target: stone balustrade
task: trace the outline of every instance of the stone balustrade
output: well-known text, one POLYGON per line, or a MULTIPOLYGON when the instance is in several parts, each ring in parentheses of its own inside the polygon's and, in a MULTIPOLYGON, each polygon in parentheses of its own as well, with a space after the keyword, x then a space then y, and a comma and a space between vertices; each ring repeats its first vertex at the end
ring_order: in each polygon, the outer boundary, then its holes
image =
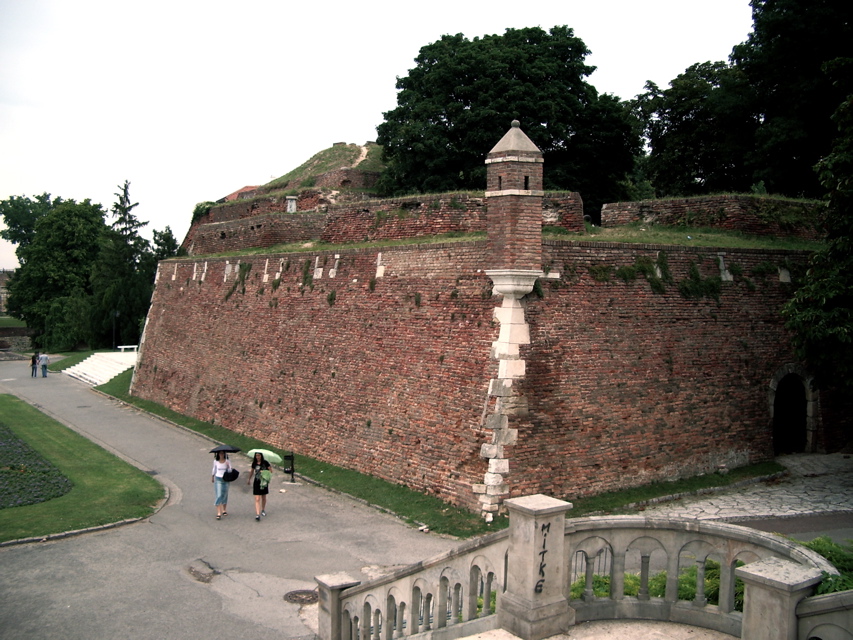
POLYGON ((609 516, 563 519, 571 504, 540 495, 506 500, 510 515, 510 528, 462 544, 452 551, 362 584, 346 574, 319 576, 320 608, 320 637, 324 640, 387 640, 412 636, 426 640, 451 640, 502 627, 527 640, 540 640, 585 620, 638 619, 676 622, 711 629, 751 640, 798 638, 798 628, 818 629, 825 615, 829 625, 850 614, 847 595, 832 600, 832 605, 810 605, 810 595, 825 573, 838 574, 834 567, 820 555, 784 538, 734 525, 679 518, 651 518, 640 516, 609 516), (709 560, 720 564, 718 603, 710 605, 705 593, 705 573, 709 560), (696 595, 690 600, 679 599, 679 577, 690 567, 696 567, 696 595), (665 596, 658 597, 648 589, 653 575, 665 570, 665 596), (640 577, 636 595, 625 596, 625 574, 640 577), (736 610, 735 596, 738 579, 745 583, 743 612, 736 610), (584 585, 579 597, 571 597, 571 586, 579 580, 584 585), (595 591, 596 581, 610 586, 605 595, 595 591), (554 538, 562 523, 566 524, 563 538, 554 538), (800 618, 809 615, 807 626, 800 618))

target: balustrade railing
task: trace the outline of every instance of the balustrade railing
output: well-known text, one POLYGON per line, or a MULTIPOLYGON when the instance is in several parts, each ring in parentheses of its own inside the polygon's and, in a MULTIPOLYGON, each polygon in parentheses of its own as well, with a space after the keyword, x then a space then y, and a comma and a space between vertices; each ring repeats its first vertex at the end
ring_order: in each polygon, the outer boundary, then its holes
POLYGON ((320 636, 322 640, 386 640, 414 637, 425 640, 451 640, 501 627, 527 640, 540 640, 583 620, 638 619, 678 622, 751 639, 788 637, 760 622, 770 610, 796 634, 796 607, 820 581, 823 573, 838 573, 822 556, 782 537, 734 525, 678 518, 651 518, 640 516, 610 516, 563 519, 570 505, 541 495, 509 500, 510 529, 467 542, 452 551, 363 584, 344 574, 317 577, 320 588, 320 636), (708 570, 720 575, 712 581, 706 580, 708 570), (706 594, 709 582, 719 586, 706 594))

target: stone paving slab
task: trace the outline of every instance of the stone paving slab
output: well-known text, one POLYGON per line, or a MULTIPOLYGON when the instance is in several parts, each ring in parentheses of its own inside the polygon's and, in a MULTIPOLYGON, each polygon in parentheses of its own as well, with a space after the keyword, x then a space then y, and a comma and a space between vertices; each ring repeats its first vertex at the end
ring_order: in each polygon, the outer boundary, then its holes
POLYGON ((853 513, 853 455, 846 453, 829 454, 796 454, 780 457, 776 460, 788 469, 789 475, 770 481, 736 488, 709 495, 682 498, 678 500, 649 506, 644 509, 644 514, 668 517, 682 517, 730 522, 762 517, 786 518, 829 513, 853 513))

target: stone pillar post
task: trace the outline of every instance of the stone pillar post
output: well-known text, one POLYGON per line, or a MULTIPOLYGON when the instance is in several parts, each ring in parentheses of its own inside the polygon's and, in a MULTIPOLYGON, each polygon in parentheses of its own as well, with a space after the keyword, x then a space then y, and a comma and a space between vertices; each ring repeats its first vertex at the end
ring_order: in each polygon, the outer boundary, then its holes
POLYGON ((735 574, 745 582, 744 605, 741 637, 745 640, 797 640, 798 632, 796 609, 799 602, 813 592, 815 585, 821 581, 822 575, 819 569, 796 564, 790 561, 778 558, 769 558, 736 568, 735 574))
POLYGON ((342 640, 342 611, 340 595, 344 589, 357 585, 361 583, 345 573, 338 573, 316 576, 315 580, 318 585, 319 607, 318 614, 318 635, 321 640, 342 640))
POLYGON ((286 213, 293 213, 297 211, 297 196, 285 196, 286 202, 286 213))
POLYGON ((568 604, 564 591, 568 569, 565 565, 565 516, 572 504, 539 494, 508 500, 504 503, 510 514, 507 585, 505 593, 501 596, 498 611, 499 626, 524 640, 538 640, 563 633, 574 624, 575 614, 568 604))

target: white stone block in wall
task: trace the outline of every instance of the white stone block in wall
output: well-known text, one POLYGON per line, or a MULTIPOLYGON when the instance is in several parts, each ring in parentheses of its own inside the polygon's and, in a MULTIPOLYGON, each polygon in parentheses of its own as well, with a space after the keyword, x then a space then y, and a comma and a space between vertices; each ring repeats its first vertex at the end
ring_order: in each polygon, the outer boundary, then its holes
POLYGON ((486 495, 497 496, 504 495, 509 493, 509 488, 507 484, 504 483, 499 485, 493 485, 487 486, 487 490, 486 495))
POLYGON ((529 413, 528 403, 526 397, 520 396, 504 396, 498 398, 496 405, 496 412, 506 415, 521 416, 525 416, 529 413))
POLYGON ((478 494, 485 494, 487 489, 485 484, 474 484, 473 486, 472 484, 472 489, 473 493, 478 494))
POLYGON ((486 419, 484 424, 484 428, 497 430, 506 428, 508 425, 508 420, 507 416, 498 414, 490 414, 486 419))
POLYGON ((502 324, 500 330, 498 342, 510 344, 530 344, 529 326, 526 324, 502 324))
POLYGON ((499 474, 490 473, 486 473, 484 476, 484 484, 488 486, 494 486, 503 484, 504 480, 503 476, 499 474))
POLYGON ((526 364, 525 360, 516 359, 514 360, 500 360, 498 377, 502 379, 513 378, 522 378, 525 376, 526 368, 526 364))
POLYGON ((495 445, 514 445, 517 443, 518 435, 518 429, 502 429, 500 430, 496 430, 493 437, 495 445))
POLYGON ((492 359, 511 359, 519 357, 520 352, 518 344, 511 344, 499 342, 492 343, 491 354, 492 359))
POLYGON ((488 459, 498 457, 499 449, 498 445, 485 443, 481 445, 480 457, 488 459))
POLYGON ((481 503, 481 510, 485 512, 498 512, 500 507, 500 498, 496 496, 489 496, 491 500, 488 502, 484 502, 483 498, 488 497, 480 495, 481 503))
POLYGON ((504 459, 494 458, 489 460, 489 467, 488 469, 489 473, 501 474, 505 474, 509 473, 509 459, 504 459))
POLYGON ((508 308, 500 307, 495 308, 493 314, 495 319, 502 324, 508 323, 511 324, 526 324, 524 309, 520 307, 512 307, 508 308))
POLYGON ((489 386, 489 395, 499 397, 513 395, 512 387, 514 382, 510 379, 491 379, 489 386))

